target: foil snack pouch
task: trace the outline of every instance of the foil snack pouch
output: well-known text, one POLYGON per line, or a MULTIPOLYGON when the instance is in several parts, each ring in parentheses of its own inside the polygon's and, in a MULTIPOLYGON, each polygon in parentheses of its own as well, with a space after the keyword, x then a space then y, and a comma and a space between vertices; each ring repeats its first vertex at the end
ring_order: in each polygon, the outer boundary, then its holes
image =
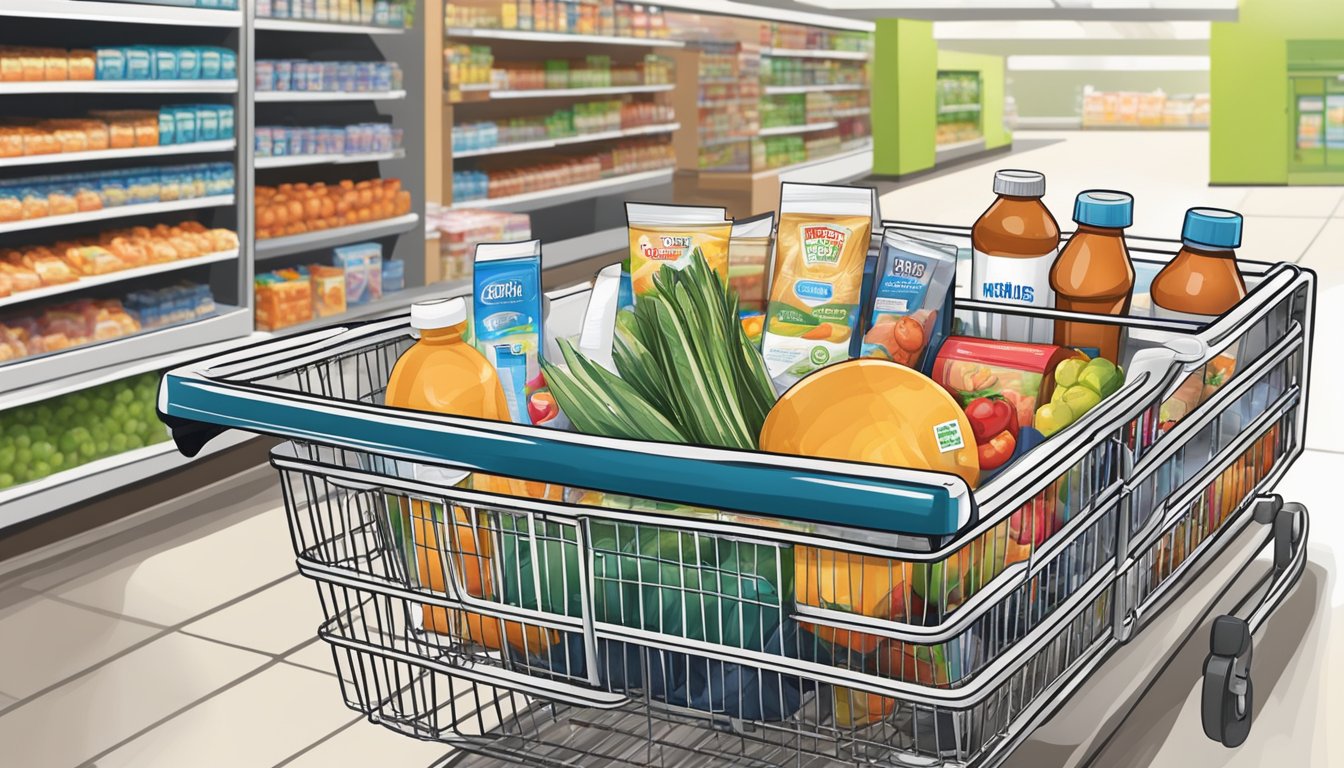
POLYGON ((869 247, 872 222, 872 190, 867 188, 784 183, 781 192, 781 214, 776 240, 776 270, 767 308, 762 351, 769 376, 780 394, 810 373, 829 364, 850 359, 851 339, 858 329, 864 268, 869 247))
POLYGON ((664 264, 680 269, 690 262, 693 253, 698 250, 703 254, 708 264, 726 283, 728 278, 728 249, 733 225, 724 208, 626 203, 630 252, 623 271, 629 278, 629 294, 622 302, 622 306, 632 305, 640 296, 656 291, 653 277, 664 264))

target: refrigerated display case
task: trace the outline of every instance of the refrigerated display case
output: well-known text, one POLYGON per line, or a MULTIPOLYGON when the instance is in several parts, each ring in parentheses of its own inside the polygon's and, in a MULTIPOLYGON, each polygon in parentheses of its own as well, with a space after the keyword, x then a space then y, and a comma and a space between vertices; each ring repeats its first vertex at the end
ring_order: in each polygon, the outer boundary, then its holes
POLYGON ((1289 173, 1310 175, 1344 172, 1344 73, 1332 74, 1303 74, 1290 77, 1290 103, 1292 144, 1289 159, 1289 173))

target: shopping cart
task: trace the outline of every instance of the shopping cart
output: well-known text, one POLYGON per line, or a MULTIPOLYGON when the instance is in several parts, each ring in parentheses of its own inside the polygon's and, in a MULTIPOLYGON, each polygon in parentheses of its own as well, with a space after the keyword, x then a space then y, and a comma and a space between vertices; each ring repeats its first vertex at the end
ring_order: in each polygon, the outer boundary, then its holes
MULTIPOLYGON (((287 438, 274 452, 300 572, 316 582, 325 615, 318 635, 330 645, 347 705, 408 736, 444 741, 485 764, 678 766, 887 764, 987 766, 997 764, 1252 522, 1272 529, 1273 563, 1262 598, 1246 616, 1215 620, 1203 684, 1204 730, 1229 746, 1244 741, 1252 717, 1251 636, 1292 588, 1304 565, 1309 516, 1269 493, 1303 449, 1314 296, 1314 275, 1293 265, 1240 261, 1250 295, 1208 326, 1136 316, 1111 318, 956 299, 956 317, 969 330, 1002 314, 1120 323, 1127 332, 1126 384, 1069 428, 972 492, 955 476, 862 464, 623 440, 388 408, 380 404, 391 367, 414 340, 406 317, 322 330, 259 344, 167 373, 158 408, 187 455, 227 428, 287 438)), ((1131 238, 1140 294, 1176 246, 1170 241, 1131 238)), ((969 249, 967 228, 887 222, 969 249)), ((577 319, 555 316, 551 325, 575 327, 577 319)))

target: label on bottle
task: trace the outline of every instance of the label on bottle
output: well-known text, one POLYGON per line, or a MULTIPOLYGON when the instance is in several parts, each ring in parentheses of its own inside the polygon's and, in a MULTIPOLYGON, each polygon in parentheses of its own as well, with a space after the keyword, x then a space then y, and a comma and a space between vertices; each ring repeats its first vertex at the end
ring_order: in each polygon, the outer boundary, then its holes
MULTIPOLYGON (((973 300, 1053 309, 1055 305, 1055 296, 1049 281, 1050 271, 1058 255, 1057 248, 1045 254, 1032 257, 1011 257, 993 256, 975 249, 973 259, 972 296, 973 300)), ((975 318, 976 335, 997 340, 1052 343, 1055 323, 1047 318, 1033 318, 978 311, 975 318)))

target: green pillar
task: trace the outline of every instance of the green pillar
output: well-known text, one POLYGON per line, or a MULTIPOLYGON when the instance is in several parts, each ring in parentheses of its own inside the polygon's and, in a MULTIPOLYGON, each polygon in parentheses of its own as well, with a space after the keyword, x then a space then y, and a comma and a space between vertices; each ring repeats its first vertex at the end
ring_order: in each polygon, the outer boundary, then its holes
POLYGON ((937 51, 931 22, 905 19, 883 19, 877 21, 872 76, 871 112, 874 146, 874 174, 890 176, 902 175, 932 168, 935 158, 935 130, 937 51))

